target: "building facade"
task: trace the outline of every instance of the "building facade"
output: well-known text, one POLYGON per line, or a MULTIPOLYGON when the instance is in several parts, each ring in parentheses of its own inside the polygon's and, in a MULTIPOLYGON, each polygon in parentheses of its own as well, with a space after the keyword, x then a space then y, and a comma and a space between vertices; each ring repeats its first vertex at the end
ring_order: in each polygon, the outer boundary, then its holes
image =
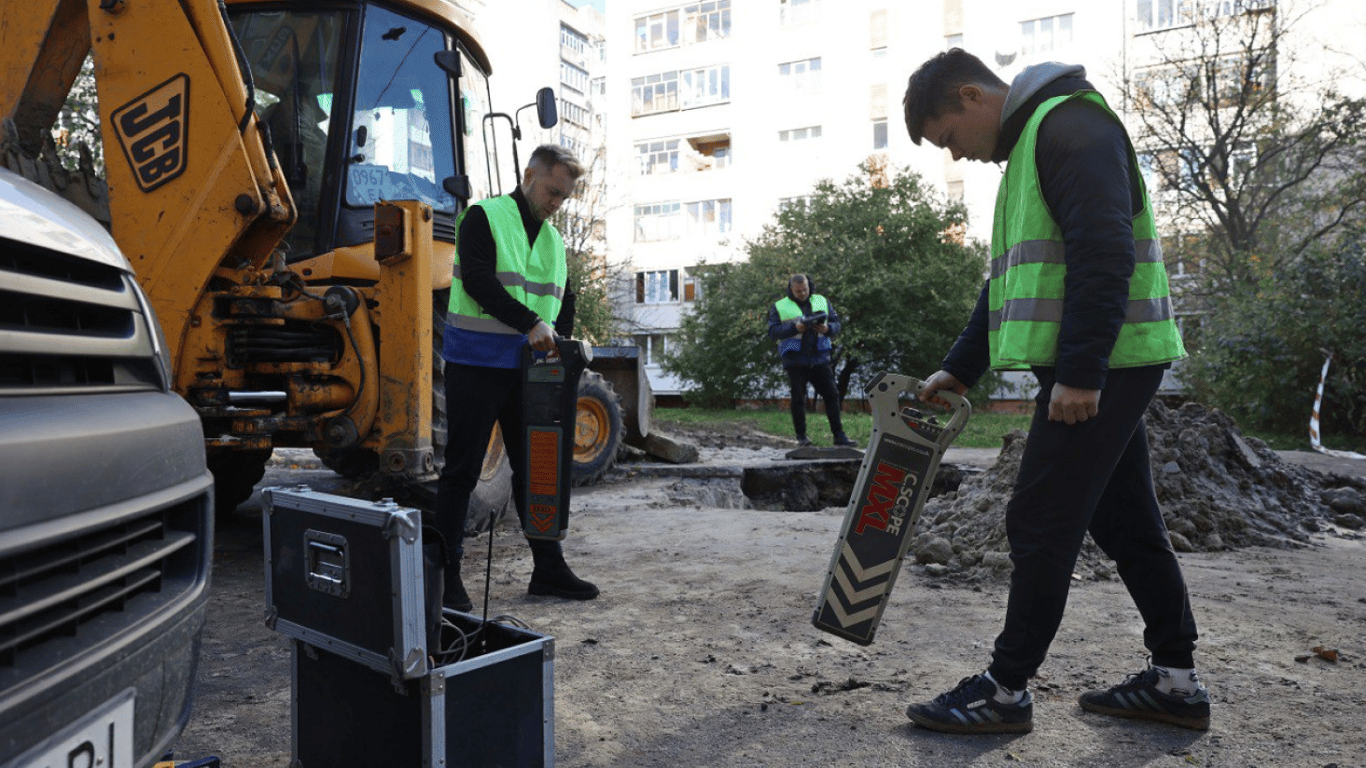
MULTIPOLYGON (((667 4, 654 0, 614 0, 607 6, 607 115, 612 141, 608 167, 614 205, 606 216, 609 258, 629 271, 620 302, 632 338, 644 349, 652 384, 658 393, 678 393, 684 384, 664 374, 658 365, 683 317, 698 298, 697 271, 705 265, 743 259, 745 239, 758 235, 780 207, 808 196, 819 178, 845 179, 870 155, 891 153, 892 159, 911 158, 899 118, 899 95, 912 53, 932 44, 934 36, 915 23, 913 4, 876 0, 715 0, 667 4)), ((774 294, 754 297, 759 308, 781 295, 786 275, 774 275, 774 294)), ((920 156, 927 168, 938 159, 920 156)))

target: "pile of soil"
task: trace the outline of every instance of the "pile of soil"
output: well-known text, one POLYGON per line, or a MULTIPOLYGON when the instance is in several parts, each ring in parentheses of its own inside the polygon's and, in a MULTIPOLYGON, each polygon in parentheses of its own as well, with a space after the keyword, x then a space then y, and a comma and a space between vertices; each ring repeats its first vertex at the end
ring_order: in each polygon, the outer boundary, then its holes
MULTIPOLYGON (((1366 483, 1357 478, 1325 473, 1283 461, 1259 439, 1243 436, 1231 418, 1221 411, 1190 402, 1174 410, 1159 400, 1152 402, 1146 416, 1155 486, 1174 548, 1181 552, 1227 550, 1251 546, 1290 547, 1307 546, 1313 533, 1339 534, 1366 528, 1366 483)), ((996 463, 984 473, 965 478, 957 490, 927 501, 912 548, 915 558, 931 574, 974 579, 1003 579, 1011 570, 1003 514, 1018 472, 1026 435, 1018 431, 1007 435, 996 463)), ((1110 562, 1088 536, 1075 570, 1078 577, 1104 580, 1114 576, 1110 562)))

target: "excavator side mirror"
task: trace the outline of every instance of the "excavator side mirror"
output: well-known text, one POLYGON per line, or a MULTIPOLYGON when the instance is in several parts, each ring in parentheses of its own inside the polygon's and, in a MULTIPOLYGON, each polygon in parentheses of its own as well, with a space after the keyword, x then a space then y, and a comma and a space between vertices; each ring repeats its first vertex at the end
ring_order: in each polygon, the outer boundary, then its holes
POLYGON ((539 124, 542 129, 549 129, 556 125, 558 121, 557 105, 553 88, 545 87, 537 91, 536 100, 536 106, 539 124))
POLYGON ((462 200, 468 201, 472 194, 471 184, 468 175, 463 174, 444 178, 442 185, 443 189, 448 193, 462 200))
POLYGON ((435 53, 434 58, 436 64, 452 78, 458 78, 461 73, 461 64, 458 52, 451 50, 442 50, 435 53))

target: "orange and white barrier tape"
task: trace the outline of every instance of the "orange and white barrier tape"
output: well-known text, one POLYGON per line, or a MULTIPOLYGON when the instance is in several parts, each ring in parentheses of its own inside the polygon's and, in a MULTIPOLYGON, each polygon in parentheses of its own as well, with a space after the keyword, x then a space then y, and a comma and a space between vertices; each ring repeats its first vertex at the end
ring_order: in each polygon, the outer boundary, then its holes
POLYGON ((1310 421, 1310 435, 1311 445, 1314 450, 1329 456, 1351 459, 1366 459, 1366 455, 1350 451, 1342 451, 1324 448, 1321 443, 1320 436, 1320 410, 1326 378, 1332 356, 1328 356, 1322 367, 1320 381, 1317 388, 1310 421))

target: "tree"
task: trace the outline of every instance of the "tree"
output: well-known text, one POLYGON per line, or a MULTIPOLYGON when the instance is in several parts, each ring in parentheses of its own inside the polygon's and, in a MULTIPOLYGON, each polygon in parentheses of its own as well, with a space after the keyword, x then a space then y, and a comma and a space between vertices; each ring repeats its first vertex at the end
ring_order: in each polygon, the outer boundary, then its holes
POLYGON ((816 291, 828 296, 845 324, 832 355, 844 395, 854 380, 867 380, 880 371, 890 371, 923 377, 933 372, 969 318, 983 280, 987 252, 979 245, 962 243, 965 207, 943 201, 912 172, 892 169, 875 156, 841 184, 829 179, 818 182, 808 204, 782 209, 771 224, 744 246, 749 261, 706 265, 700 270, 701 292, 693 313, 684 318, 674 350, 663 362, 664 369, 695 385, 690 397, 712 404, 786 390, 775 342, 767 338, 766 315, 772 303, 783 296, 789 275, 800 272, 810 275, 816 291))
POLYGON ((53 136, 59 160, 67 170, 75 171, 84 166, 89 166, 97 176, 103 177, 104 169, 103 145, 101 136, 93 57, 87 54, 79 74, 53 126, 53 136), (82 153, 88 153, 87 157, 82 157, 82 153))
POLYGON ((1333 358, 1321 411, 1323 435, 1360 439, 1366 435, 1366 327, 1361 323, 1360 298, 1366 294, 1366 233, 1358 233, 1352 246, 1332 251, 1311 247, 1292 267, 1256 263, 1257 282, 1240 285, 1214 299, 1204 326, 1204 341, 1198 353, 1183 365, 1182 374, 1197 399, 1218 405, 1241 422, 1276 431, 1304 434, 1309 424, 1313 393, 1326 355, 1333 358))
POLYGON ((1156 199, 1181 235, 1180 256, 1208 278, 1205 288, 1256 283, 1259 278, 1251 257, 1274 262, 1294 260, 1313 246, 1336 243, 1347 226, 1366 218, 1366 101, 1339 93, 1332 76, 1312 82, 1296 68, 1296 53, 1305 46, 1295 27, 1305 19, 1292 3, 1267 0, 1194 0, 1176 4, 1176 13, 1186 15, 1170 30, 1137 38, 1134 58, 1149 64, 1124 74, 1124 89, 1131 106, 1136 148, 1155 181, 1156 199))
POLYGON ((575 336, 594 344, 606 344, 619 334, 621 322, 613 310, 612 290, 622 277, 618 274, 624 267, 610 266, 605 258, 604 219, 608 208, 605 175, 605 150, 600 146, 591 158, 585 158, 585 173, 579 180, 576 193, 551 220, 564 240, 568 268, 568 286, 576 292, 575 336))

